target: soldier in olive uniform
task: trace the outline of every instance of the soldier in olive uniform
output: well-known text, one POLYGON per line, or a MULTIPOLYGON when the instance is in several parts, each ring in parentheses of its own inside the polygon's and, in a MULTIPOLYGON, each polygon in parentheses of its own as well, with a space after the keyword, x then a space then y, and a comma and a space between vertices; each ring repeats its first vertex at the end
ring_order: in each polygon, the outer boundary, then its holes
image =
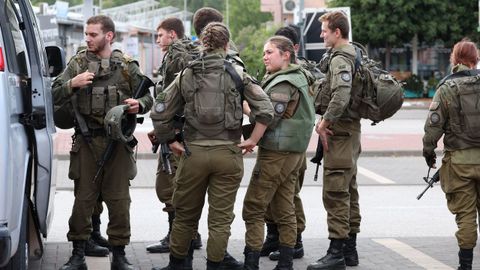
POLYGON ((270 204, 271 214, 279 230, 279 260, 276 269, 293 269, 293 259, 294 247, 297 241, 297 231, 294 201, 295 188, 301 166, 305 158, 304 154, 307 148, 314 126, 315 116, 312 99, 308 91, 308 82, 306 76, 299 66, 295 64, 295 53, 292 42, 284 36, 274 36, 267 41, 264 47, 264 61, 267 73, 262 82, 262 87, 270 98, 275 111, 274 120, 269 126, 259 144, 257 159, 246 195, 244 200, 243 217, 246 227, 245 240, 246 244, 244 252, 245 256, 245 269, 251 270, 259 269, 259 259, 264 233, 264 220, 267 209, 270 204))
MULTIPOLYGON (((295 187, 295 195, 294 199, 296 222, 297 220, 297 237, 293 258, 301 258, 304 256, 304 252, 302 238, 302 234, 305 229, 306 220, 302 201, 299 193, 303 185, 304 177, 307 167, 306 152, 302 160, 302 164, 300 168, 298 178, 295 187)), ((302 57, 298 57, 299 43, 299 39, 296 30, 293 26, 286 26, 278 29, 274 34, 287 37, 293 44, 296 57, 296 63, 303 69, 303 73, 306 75, 309 86, 309 94, 313 95, 311 90, 314 86, 318 78, 313 75, 321 74, 320 73, 313 63, 302 57)), ((265 256, 269 255, 270 260, 278 260, 280 255, 278 251, 279 235, 277 226, 274 222, 270 206, 267 210, 265 219, 267 227, 267 234, 261 252, 261 256, 265 256)))
POLYGON ((459 270, 472 270, 473 250, 477 241, 478 219, 480 192, 480 123, 479 119, 480 111, 478 103, 480 99, 480 79, 478 70, 474 70, 479 56, 476 44, 465 39, 454 45, 450 60, 454 73, 440 82, 429 109, 429 113, 425 125, 425 134, 423 138, 423 155, 429 167, 436 168, 436 155, 434 151, 439 140, 443 135, 444 153, 440 170, 440 180, 442 189, 445 193, 449 210, 454 214, 458 229, 456 236, 459 248, 459 270))
MULTIPOLYGON (((172 83, 179 72, 186 67, 189 62, 193 59, 186 46, 186 43, 192 43, 189 39, 184 36, 184 28, 183 23, 179 18, 171 17, 162 21, 157 28, 157 44, 165 54, 159 72, 162 78, 160 83, 156 87, 156 93, 160 93, 172 83)), ((146 250, 153 253, 164 253, 169 252, 169 241, 172 224, 175 216, 175 212, 171 200, 173 195, 175 170, 177 166, 177 162, 172 154, 169 158, 172 170, 172 174, 168 174, 164 169, 164 165, 159 154, 155 185, 157 196, 161 202, 165 204, 163 211, 168 212, 169 229, 167 234, 160 242, 152 244, 146 247, 146 250)), ((194 244, 194 248, 198 249, 203 245, 199 234, 195 237, 194 244)), ((153 130, 147 134, 153 145, 158 143, 153 130)))
POLYGON ((357 161, 361 151, 360 142, 361 129, 359 113, 350 108, 352 84, 352 72, 354 68, 355 50, 348 40, 349 29, 348 20, 343 12, 337 11, 327 13, 320 17, 322 24, 321 34, 327 47, 331 48, 331 55, 328 61, 327 70, 321 70, 326 73, 325 81, 317 96, 316 104, 320 105, 315 109, 323 116, 316 126, 316 131, 320 137, 324 150, 323 199, 323 203, 327 213, 327 220, 330 244, 327 254, 316 262, 308 266, 308 270, 325 269, 345 269, 347 265, 351 266, 358 265, 358 257, 356 249, 356 236, 360 229, 360 223, 361 219, 358 200, 359 198, 356 179, 357 169, 357 161))
POLYGON ((84 254, 85 242, 89 239, 91 230, 91 218, 94 207, 100 195, 109 209, 108 239, 113 251, 112 269, 134 269, 126 259, 124 249, 130 240, 130 230, 129 209, 130 205, 129 182, 136 174, 136 166, 132 146, 117 141, 111 157, 106 163, 99 177, 93 181, 98 168, 97 162, 104 152, 109 142, 104 127, 104 118, 109 109, 121 104, 129 105, 128 114, 146 113, 151 108, 153 101, 149 93, 137 99, 132 98, 140 82, 144 78, 136 62, 117 50, 111 50, 111 43, 115 36, 115 27, 113 21, 108 17, 100 15, 91 17, 87 20, 85 33, 86 37, 87 49, 79 52, 71 59, 65 71, 55 79, 53 86, 53 96, 55 104, 63 104, 72 100, 72 105, 77 108, 88 132, 89 136, 85 136, 81 131, 82 127, 77 125, 70 155, 69 178, 74 179, 74 191, 75 199, 69 224, 68 240, 73 242, 73 249, 71 259, 60 269, 86 269, 84 254))
POLYGON ((175 81, 162 93, 158 95, 151 115, 155 129, 155 134, 159 142, 168 143, 175 154, 181 156, 176 174, 176 185, 172 202, 176 212, 170 239, 170 261, 168 266, 162 269, 192 269, 192 257, 191 240, 199 221, 207 192, 209 203, 208 217, 209 235, 207 246, 207 269, 221 269, 230 234, 230 226, 234 217, 233 209, 236 196, 243 174, 242 148, 248 153, 256 145, 273 116, 273 109, 267 96, 242 68, 226 60, 229 37, 229 32, 225 25, 215 22, 209 24, 204 28, 200 37, 203 51, 202 57, 194 61, 176 77, 175 81), (243 111, 241 103, 244 98, 252 108, 252 116, 256 124, 252 137, 240 144, 243 111), (172 125, 173 118, 178 111, 183 111, 185 115, 184 134, 184 141, 183 145, 176 141, 175 130, 172 125))

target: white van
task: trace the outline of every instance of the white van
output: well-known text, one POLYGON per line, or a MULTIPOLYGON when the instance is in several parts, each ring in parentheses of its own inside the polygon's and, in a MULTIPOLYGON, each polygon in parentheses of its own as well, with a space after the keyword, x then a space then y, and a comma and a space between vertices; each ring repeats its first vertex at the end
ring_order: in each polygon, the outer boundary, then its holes
POLYGON ((52 136, 55 132, 51 91, 51 77, 58 75, 65 67, 63 51, 57 47, 44 48, 34 13, 29 0, 0 0, 0 143, 0 269, 27 269, 29 260, 43 256, 43 241, 47 234, 52 215, 53 198, 55 191, 55 184, 52 177, 52 136))

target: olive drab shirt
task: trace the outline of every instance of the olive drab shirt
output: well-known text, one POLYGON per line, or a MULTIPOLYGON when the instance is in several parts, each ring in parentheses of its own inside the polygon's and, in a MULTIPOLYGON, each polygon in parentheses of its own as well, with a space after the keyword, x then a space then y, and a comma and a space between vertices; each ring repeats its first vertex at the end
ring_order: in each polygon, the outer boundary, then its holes
MULTIPOLYGON (((438 87, 429 109, 429 113, 424 127, 425 133, 423 140, 423 152, 424 156, 432 156, 437 145, 438 140, 444 135, 444 147, 445 151, 457 151, 455 157, 460 164, 480 164, 480 75, 475 76, 468 76, 447 80, 438 87)), ((453 68, 454 73, 459 71, 468 70, 469 68, 463 65, 459 65, 453 68)))
MULTIPOLYGON (((72 95, 76 94, 80 113, 83 115, 89 128, 95 129, 104 127, 103 122, 105 115, 109 109, 123 103, 125 99, 132 98, 143 77, 136 61, 125 55, 120 50, 113 50, 110 59, 100 59, 94 54, 83 49, 71 58, 65 70, 53 81, 52 91, 53 99, 55 105, 60 105, 65 103, 70 99, 72 95), (81 88, 71 88, 70 84, 70 80, 79 74, 88 70, 95 73, 92 85, 81 88)), ((153 103, 153 100, 149 92, 138 99, 140 109, 139 113, 145 113, 149 111, 153 103)))
POLYGON ((350 108, 354 63, 356 54, 354 46, 350 44, 346 44, 337 48, 332 49, 327 72, 326 77, 322 84, 315 101, 316 111, 322 115, 324 119, 331 122, 335 122, 341 119, 347 120, 354 119, 361 119, 357 112, 352 111, 350 108), (338 54, 338 50, 342 52, 342 55, 338 54), (348 59, 345 55, 349 55, 348 59))
MULTIPOLYGON (((190 143, 202 145, 210 145, 229 144, 233 142, 239 142, 241 137, 241 124, 243 113, 240 93, 235 88, 234 82, 230 75, 226 72, 223 63, 226 58, 226 53, 222 50, 217 50, 206 54, 201 58, 194 61, 176 77, 175 81, 162 93, 158 94, 150 115, 152 119, 156 135, 160 143, 171 142, 175 136, 173 124, 173 118, 177 112, 183 111, 186 119, 184 126, 184 138, 190 143)), ((249 75, 243 72, 243 68, 233 62, 233 66, 244 83, 244 97, 251 107, 251 113, 256 121, 268 125, 273 117, 273 109, 270 101, 261 88, 253 81, 249 75)))

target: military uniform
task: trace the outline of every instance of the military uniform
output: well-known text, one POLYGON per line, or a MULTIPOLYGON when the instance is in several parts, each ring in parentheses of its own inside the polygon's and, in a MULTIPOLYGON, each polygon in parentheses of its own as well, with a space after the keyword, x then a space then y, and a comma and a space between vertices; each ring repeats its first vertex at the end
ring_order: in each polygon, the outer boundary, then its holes
MULTIPOLYGON (((137 63, 117 50, 112 52, 110 59, 100 59, 93 53, 83 50, 76 54, 70 61, 65 71, 54 80, 52 92, 55 104, 63 104, 74 95, 77 97, 79 113, 83 116, 92 138, 84 138, 77 126, 70 154, 69 178, 74 180, 74 191, 75 199, 69 223, 69 231, 67 235, 69 241, 82 240, 89 240, 91 229, 91 217, 98 198, 101 195, 109 210, 109 222, 107 230, 109 244, 113 246, 123 246, 129 244, 130 234, 129 208, 130 206, 129 183, 136 175, 136 165, 133 155, 133 148, 129 145, 117 142, 110 160, 107 161, 99 178, 94 182, 94 177, 98 168, 96 161, 102 156, 108 144, 109 140, 106 136, 103 123, 106 112, 117 105, 122 104, 125 99, 132 97, 143 76, 138 67, 137 63), (88 70, 95 73, 95 77, 91 86, 78 89, 70 87, 70 80, 79 74, 88 70)), ((149 93, 138 99, 140 106, 140 113, 145 113, 151 108, 153 101, 149 93)))
MULTIPOLYGON (((425 134, 423 138, 423 154, 427 160, 434 160, 435 154, 434 150, 437 146, 438 141, 444 135, 444 155, 440 172, 440 181, 442 189, 445 193, 449 210, 455 215, 458 228, 456 236, 460 250, 471 250, 476 246, 478 225, 477 224, 477 213, 480 209, 478 203, 480 199, 480 129, 478 100, 480 99, 480 93, 479 89, 480 81, 478 74, 477 76, 468 76, 447 80, 438 87, 429 109, 429 113, 425 125, 425 134)), ((465 65, 459 65, 454 68, 454 72, 469 70, 465 65)), ((471 259, 470 257, 469 268, 458 268, 461 269, 471 269, 471 259)))
MULTIPOLYGON (((209 200, 209 236, 207 246, 207 256, 209 261, 220 262, 224 257, 230 232, 230 225, 234 218, 233 209, 236 196, 243 174, 242 150, 236 145, 240 142, 243 111, 241 103, 242 95, 236 87, 233 78, 224 69, 226 54, 223 50, 215 50, 196 60, 184 70, 164 92, 158 95, 151 116, 155 129, 155 134, 160 142, 172 142, 176 136, 172 123, 175 113, 182 110, 185 115, 184 136, 186 144, 191 153, 190 157, 183 154, 180 158, 176 176, 176 185, 172 202, 176 213, 170 240, 171 263, 175 260, 186 258, 193 232, 198 225, 207 191, 209 200)), ((252 108, 252 114, 256 121, 267 125, 273 117, 273 110, 268 98, 258 85, 254 84, 248 75, 243 72, 243 68, 234 64, 233 66, 240 77, 244 86, 243 96, 252 108)))
MULTIPOLYGON (((280 249, 282 254, 282 247, 293 250, 297 237, 296 219, 293 199, 300 168, 305 158, 304 153, 307 148, 314 124, 313 102, 308 92, 308 84, 305 76, 298 65, 289 65, 288 68, 267 76, 262 82, 262 86, 272 101, 275 113, 274 121, 269 126, 259 143, 259 147, 256 163, 244 201, 243 216, 246 226, 245 241, 248 252, 257 252, 261 251, 264 234, 265 213, 270 204, 272 217, 278 226, 280 249)), ((250 259, 246 253, 246 262, 250 259)))

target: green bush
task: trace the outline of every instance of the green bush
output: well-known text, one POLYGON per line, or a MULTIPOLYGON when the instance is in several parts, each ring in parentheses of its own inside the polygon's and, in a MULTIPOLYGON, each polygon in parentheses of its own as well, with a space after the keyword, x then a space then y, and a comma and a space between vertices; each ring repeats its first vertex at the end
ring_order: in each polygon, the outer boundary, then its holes
POLYGON ((417 95, 422 95, 424 90, 424 85, 422 79, 418 76, 414 74, 412 75, 404 81, 404 89, 409 90, 415 93, 417 93, 417 95))

